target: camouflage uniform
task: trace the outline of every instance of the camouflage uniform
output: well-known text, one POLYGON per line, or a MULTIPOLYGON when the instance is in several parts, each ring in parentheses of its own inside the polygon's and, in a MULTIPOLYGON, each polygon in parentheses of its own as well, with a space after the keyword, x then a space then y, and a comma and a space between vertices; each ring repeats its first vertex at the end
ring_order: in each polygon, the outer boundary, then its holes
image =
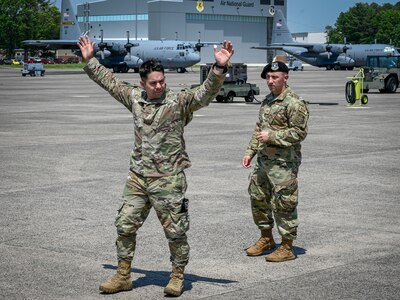
POLYGON ((178 266, 184 266, 188 263, 189 255, 189 246, 187 242, 186 232, 189 228, 188 201, 185 197, 185 193, 187 186, 184 170, 191 165, 190 161, 185 149, 185 144, 183 136, 184 128, 193 118, 193 112, 208 105, 216 96, 224 80, 226 74, 216 75, 211 71, 202 85, 195 89, 178 93, 175 93, 167 88, 161 98, 148 101, 146 92, 141 88, 119 80, 107 69, 98 62, 96 58, 92 58, 84 69, 88 76, 120 102, 133 114, 134 130, 134 147, 131 153, 130 164, 130 169, 122 197, 122 204, 118 211, 115 222, 117 229, 118 237, 116 241, 118 260, 132 261, 134 255, 136 242, 136 233, 148 216, 151 206, 155 209, 169 243, 172 262, 178 266))
POLYGON ((254 221, 260 230, 273 228, 274 224, 274 217, 281 236, 291 240, 296 239, 298 222, 297 217, 298 189, 297 176, 299 167, 301 163, 301 147, 300 142, 304 140, 307 134, 307 124, 309 116, 309 111, 306 103, 288 87, 275 99, 271 92, 263 101, 259 112, 259 118, 245 155, 253 157, 257 154, 257 162, 251 177, 248 191, 250 195, 252 212, 254 221), (271 131, 266 143, 259 142, 255 137, 262 131, 271 131))

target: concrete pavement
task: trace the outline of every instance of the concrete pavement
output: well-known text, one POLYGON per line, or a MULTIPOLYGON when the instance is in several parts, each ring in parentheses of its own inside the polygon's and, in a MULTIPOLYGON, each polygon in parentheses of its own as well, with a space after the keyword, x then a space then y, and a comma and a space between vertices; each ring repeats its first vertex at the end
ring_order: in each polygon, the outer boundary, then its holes
MULTIPOLYGON (((185 291, 179 299, 398 299, 400 271, 400 207, 399 168, 400 148, 400 93, 390 94, 370 93, 368 106, 348 108, 344 96, 346 77, 354 75, 356 71, 328 71, 308 67, 302 72, 291 72, 289 81, 294 90, 310 102, 311 116, 308 136, 303 145, 303 163, 300 168, 299 235, 294 247, 299 259, 283 263, 266 263, 263 256, 249 258, 243 250, 258 238, 259 233, 252 220, 247 190, 249 171, 242 168, 240 162, 257 119, 258 104, 245 104, 241 97, 230 104, 213 102, 210 106, 196 113, 185 134, 188 152, 193 164, 187 172, 191 225, 188 235, 191 248, 191 259, 186 271, 185 291)), ((48 70, 44 77, 22 77, 18 69, 0 68, 0 253, 0 299, 163 299, 163 288, 169 280, 170 267, 168 247, 161 227, 153 211, 138 234, 137 250, 132 269, 134 290, 113 295, 103 295, 98 292, 98 284, 114 274, 116 267, 114 218, 127 172, 132 141, 132 115, 85 75, 81 70, 48 70)), ((167 73, 167 84, 176 91, 199 82, 199 73, 195 71, 184 74, 167 73)), ((258 84, 264 96, 268 90, 260 77, 261 67, 249 68, 249 82, 258 84)), ((122 80, 138 82, 138 73, 118 74, 122 80)), ((274 228, 275 239, 280 240, 274 228)))

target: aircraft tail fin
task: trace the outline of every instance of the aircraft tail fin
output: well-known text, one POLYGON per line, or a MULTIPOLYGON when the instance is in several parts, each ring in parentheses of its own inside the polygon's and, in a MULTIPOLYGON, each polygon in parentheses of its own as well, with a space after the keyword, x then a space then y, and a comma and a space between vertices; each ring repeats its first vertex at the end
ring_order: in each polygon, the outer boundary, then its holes
POLYGON ((274 17, 273 23, 272 36, 272 44, 276 43, 280 44, 285 43, 293 43, 294 41, 292 37, 292 35, 287 25, 286 19, 285 18, 281 10, 276 10, 274 17))
POLYGON ((72 5, 70 0, 62 0, 61 9, 61 14, 60 35, 60 39, 63 40, 78 40, 81 35, 80 28, 72 5))

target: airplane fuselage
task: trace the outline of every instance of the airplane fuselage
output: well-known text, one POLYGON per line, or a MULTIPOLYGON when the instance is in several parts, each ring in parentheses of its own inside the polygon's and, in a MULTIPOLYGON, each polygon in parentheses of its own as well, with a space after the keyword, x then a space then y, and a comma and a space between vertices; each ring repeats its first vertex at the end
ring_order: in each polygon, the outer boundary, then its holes
POLYGON ((396 49, 388 45, 382 44, 359 44, 355 45, 347 44, 331 44, 332 49, 343 49, 346 47, 344 51, 320 52, 314 52, 309 49, 302 47, 294 47, 286 46, 282 47, 282 50, 295 57, 311 65, 318 67, 334 67, 349 68, 365 66, 366 62, 367 56, 372 55, 388 55, 397 53, 396 49))
POLYGON ((272 42, 270 45, 251 47, 256 49, 271 50, 281 50, 304 62, 317 67, 325 67, 328 69, 351 69, 355 67, 360 67, 366 65, 367 56, 374 55, 388 55, 399 54, 398 50, 389 45, 381 44, 336 44, 314 43, 302 42, 294 41, 289 29, 285 18, 282 11, 279 8, 275 13, 273 23, 272 34, 272 42))
POLYGON ((104 66, 111 68, 125 64, 128 68, 137 69, 145 61, 152 59, 160 61, 165 68, 186 68, 200 62, 201 58, 199 53, 193 47, 191 43, 182 41, 170 40, 148 41, 132 41, 133 45, 130 50, 130 55, 125 46, 119 41, 102 41, 106 46, 100 51, 99 45, 101 44, 101 41, 95 40, 96 44, 95 48, 96 56, 104 66))

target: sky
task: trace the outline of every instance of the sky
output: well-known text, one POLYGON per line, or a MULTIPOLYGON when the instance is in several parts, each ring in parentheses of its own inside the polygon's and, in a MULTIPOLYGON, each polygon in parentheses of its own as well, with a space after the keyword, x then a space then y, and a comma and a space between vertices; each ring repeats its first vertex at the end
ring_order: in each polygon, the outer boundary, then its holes
MULTIPOLYGON (((378 4, 388 3, 395 4, 400 0, 375 0, 373 1, 349 0, 287 0, 287 21, 289 28, 292 33, 301 32, 324 32, 326 26, 329 25, 334 26, 340 12, 345 12, 349 10, 349 8, 360 2, 370 3, 374 2, 378 4)), ((71 0, 74 5, 91 1, 89 0, 71 0)), ((61 8, 61 0, 54 0, 57 7, 61 8)), ((112 0, 117 1, 119 0, 112 0)))

